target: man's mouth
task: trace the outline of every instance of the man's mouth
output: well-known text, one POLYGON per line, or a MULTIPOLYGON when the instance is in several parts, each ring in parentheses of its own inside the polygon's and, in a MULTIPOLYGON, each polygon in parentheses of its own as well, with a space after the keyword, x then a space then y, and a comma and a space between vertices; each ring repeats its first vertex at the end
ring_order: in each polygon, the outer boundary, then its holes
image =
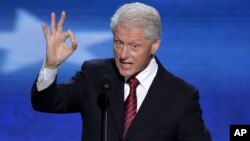
POLYGON ((130 65, 134 64, 130 62, 120 61, 121 67, 124 69, 128 69, 130 67, 132 66, 130 65))

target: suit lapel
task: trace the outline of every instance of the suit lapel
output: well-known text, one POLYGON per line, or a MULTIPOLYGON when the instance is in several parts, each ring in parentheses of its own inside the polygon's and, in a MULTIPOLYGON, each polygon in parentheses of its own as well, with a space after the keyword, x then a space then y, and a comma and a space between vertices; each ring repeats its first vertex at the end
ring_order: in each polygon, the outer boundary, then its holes
POLYGON ((123 119, 124 119, 123 115, 123 111, 124 95, 124 78, 117 73, 114 75, 116 75, 113 80, 113 87, 111 93, 110 91, 109 102, 110 100, 109 109, 110 113, 114 120, 116 126, 119 132, 121 137, 122 137, 123 125, 123 119))

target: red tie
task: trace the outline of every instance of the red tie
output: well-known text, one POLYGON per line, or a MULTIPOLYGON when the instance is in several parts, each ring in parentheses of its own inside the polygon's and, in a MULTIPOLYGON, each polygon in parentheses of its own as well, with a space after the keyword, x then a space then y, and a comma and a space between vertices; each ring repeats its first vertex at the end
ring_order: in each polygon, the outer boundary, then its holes
POLYGON ((140 83, 136 77, 132 77, 130 78, 129 78, 127 82, 128 82, 130 87, 130 91, 128 96, 125 102, 124 111, 124 129, 123 136, 124 138, 130 125, 136 114, 137 109, 137 105, 136 90, 137 87, 140 83))

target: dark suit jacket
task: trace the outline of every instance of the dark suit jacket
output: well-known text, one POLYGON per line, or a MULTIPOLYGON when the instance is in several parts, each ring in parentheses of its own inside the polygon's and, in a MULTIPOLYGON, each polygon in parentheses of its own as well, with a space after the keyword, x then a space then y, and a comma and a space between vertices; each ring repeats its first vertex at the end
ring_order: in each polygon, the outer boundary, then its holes
MULTIPOLYGON (((32 104, 34 109, 38 111, 56 113, 62 113, 79 112, 81 115, 84 122, 82 140, 87 141, 101 141, 102 127, 102 114, 100 98, 102 91, 100 88, 100 80, 102 76, 107 74, 112 77, 112 89, 109 93, 108 122, 108 141, 122 141, 123 124, 124 80, 120 75, 115 65, 114 59, 101 59, 96 60, 86 61, 83 65, 81 70, 66 84, 61 84, 57 85, 56 81, 45 90, 39 92, 38 93, 35 82, 32 89, 32 104)), ((176 77, 166 70, 163 67, 157 59, 157 61, 159 66, 158 71, 148 92, 138 112, 129 129, 124 141, 210 141, 211 137, 203 121, 201 108, 199 104, 199 98, 198 91, 193 87, 182 80, 176 77)))

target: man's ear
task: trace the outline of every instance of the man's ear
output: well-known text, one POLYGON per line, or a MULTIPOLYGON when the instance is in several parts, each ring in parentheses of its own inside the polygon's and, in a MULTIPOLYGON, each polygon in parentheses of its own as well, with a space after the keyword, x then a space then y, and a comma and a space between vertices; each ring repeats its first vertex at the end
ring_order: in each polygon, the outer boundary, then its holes
POLYGON ((153 41, 151 50, 151 54, 154 54, 158 49, 160 45, 160 37, 157 36, 154 41, 153 41))

